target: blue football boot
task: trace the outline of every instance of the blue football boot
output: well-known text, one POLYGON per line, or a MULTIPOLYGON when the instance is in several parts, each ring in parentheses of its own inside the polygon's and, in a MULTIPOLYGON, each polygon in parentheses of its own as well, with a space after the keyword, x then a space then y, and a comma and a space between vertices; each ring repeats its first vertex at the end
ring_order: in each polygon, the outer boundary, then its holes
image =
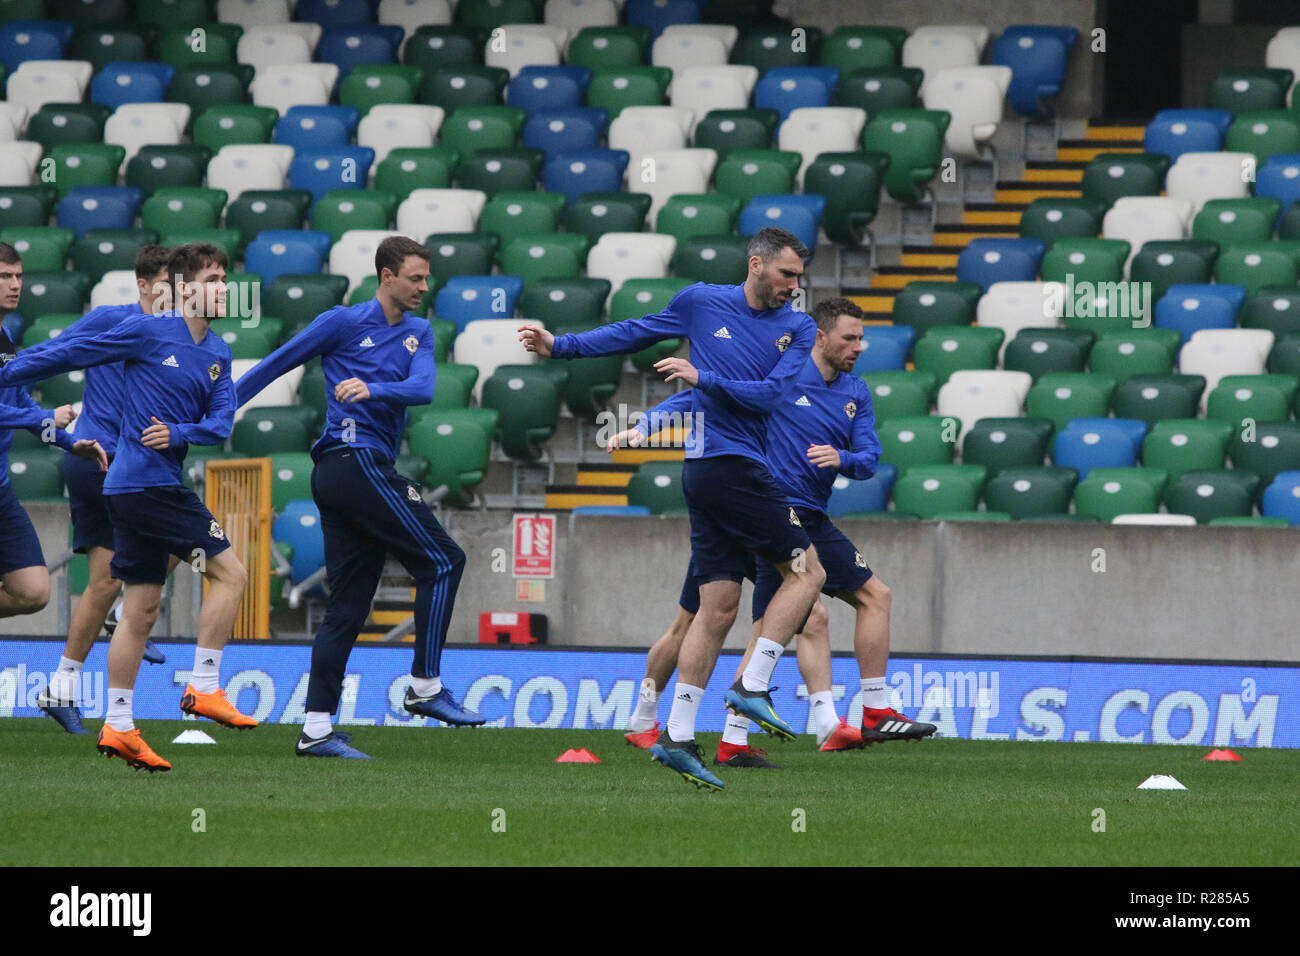
POLYGON ((481 715, 465 708, 456 700, 448 688, 444 687, 437 694, 430 697, 418 697, 412 688, 408 686, 403 703, 404 709, 410 713, 433 718, 454 726, 478 726, 487 722, 481 715))
POLYGON ((718 791, 723 790, 726 784, 705 766, 700 748, 694 740, 681 742, 672 741, 665 729, 650 750, 652 760, 660 763, 681 775, 686 781, 694 784, 699 789, 718 791))
POLYGON ((763 730, 779 739, 794 741, 797 735, 774 711, 769 691, 748 691, 743 686, 742 680, 738 679, 727 692, 724 699, 727 706, 740 716, 747 717, 759 725, 763 730))

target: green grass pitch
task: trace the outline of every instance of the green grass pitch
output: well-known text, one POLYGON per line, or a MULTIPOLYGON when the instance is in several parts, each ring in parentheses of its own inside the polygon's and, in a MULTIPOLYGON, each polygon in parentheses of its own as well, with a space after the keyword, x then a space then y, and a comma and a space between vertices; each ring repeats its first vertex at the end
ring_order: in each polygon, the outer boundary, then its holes
MULTIPOLYGON (((856 753, 818 754, 811 738, 765 746, 785 770, 721 770, 727 790, 713 795, 697 790, 610 731, 357 728, 355 743, 377 759, 367 762, 295 758, 296 727, 268 725, 243 734, 201 722, 218 746, 177 746, 169 741, 194 722, 144 722, 145 738, 174 765, 171 773, 150 775, 96 755, 93 737, 71 737, 46 719, 0 719, 0 864, 7 865, 763 865, 1111 865, 1212 866, 1296 865, 1300 846, 1300 817, 1294 813, 1294 784, 1300 760, 1296 751, 1241 749, 1241 763, 1204 763, 1202 747, 940 740, 878 745, 856 753), (1171 773, 1189 788, 1186 792, 1138 791, 1135 787, 1151 773, 1171 773), (591 749, 601 765, 554 764, 554 758, 569 747, 591 749)), ((711 757, 718 735, 704 734, 700 741, 711 757)))

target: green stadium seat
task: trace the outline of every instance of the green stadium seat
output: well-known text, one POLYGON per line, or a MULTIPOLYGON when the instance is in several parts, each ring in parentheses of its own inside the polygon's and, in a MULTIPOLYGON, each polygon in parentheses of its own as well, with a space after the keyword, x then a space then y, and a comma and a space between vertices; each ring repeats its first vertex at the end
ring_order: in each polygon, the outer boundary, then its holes
POLYGON ((1162 192, 1166 175, 1171 164, 1168 155, 1153 153, 1102 153, 1090 161, 1083 171, 1082 186, 1083 197, 1109 209, 1116 199, 1127 196, 1158 196, 1162 192))
POLYGON ((1300 334, 1287 334, 1278 338, 1271 349, 1267 361, 1267 370, 1271 373, 1284 374, 1300 376, 1300 334))
POLYGON ((1289 250, 1289 242, 1277 241, 1239 242, 1223 248, 1215 264, 1214 277, 1216 282, 1244 286, 1249 297, 1268 285, 1282 285, 1295 286, 1297 279, 1297 263, 1295 255, 1289 250))
POLYGON ((490 197, 479 216, 479 231, 496 234, 501 238, 503 252, 505 242, 522 233, 534 234, 555 232, 560 215, 564 209, 565 197, 562 193, 530 191, 503 191, 490 197))
POLYGON ((1046 373, 1030 388, 1026 401, 1026 415, 1050 420, 1058 431, 1072 419, 1082 417, 1103 417, 1107 415, 1108 404, 1117 384, 1114 377, 1089 373, 1046 373))
POLYGON ((347 189, 329 191, 311 206, 311 229, 328 232, 333 242, 338 242, 344 232, 353 229, 368 229, 381 230, 389 227, 398 203, 397 197, 390 193, 377 190, 361 190, 347 189))
POLYGON ((265 406, 249 409, 241 420, 233 426, 230 442, 232 452, 253 457, 272 455, 282 452, 305 452, 309 450, 312 436, 297 412, 289 413, 288 409, 265 406))
POLYGON ((655 226, 657 232, 674 236, 679 245, 698 236, 722 235, 734 232, 741 208, 741 201, 735 197, 720 193, 692 194, 683 193, 671 196, 659 210, 655 226))
POLYGON ((672 260, 672 270, 679 276, 700 282, 734 285, 743 282, 748 270, 748 254, 749 236, 715 235, 691 238, 677 247, 672 260))
POLYGON ((819 154, 804 173, 804 194, 822 194, 827 201, 821 224, 829 240, 852 249, 860 246, 869 237, 868 228, 877 215, 880 196, 890 160, 889 154, 864 152, 819 154))
POLYGON ((226 328, 219 333, 221 338, 230 347, 233 359, 262 359, 274 350, 275 344, 266 330, 259 328, 244 328, 243 327, 226 328))
POLYGON ((166 187, 157 190, 144 202, 141 213, 142 226, 162 233, 183 230, 217 228, 228 197, 224 190, 210 189, 199 187, 166 187))
POLYGON ((184 144, 161 146, 143 146, 126 165, 125 185, 140 189, 143 196, 147 198, 157 189, 168 187, 203 187, 207 166, 212 154, 208 148, 202 145, 184 144))
POLYGON ((1220 71, 1211 83, 1207 93, 1206 104, 1207 108, 1228 110, 1234 113, 1263 110, 1282 110, 1286 108, 1287 94, 1291 86, 1293 75, 1290 70, 1272 68, 1235 68, 1220 71))
POLYGON ((1273 155, 1281 153, 1288 154, 1300 151, 1300 123, 1295 113, 1285 109, 1240 112, 1225 134, 1224 151, 1251 153, 1255 158, 1257 167, 1263 167, 1273 155))
POLYGON ((780 22, 771 25, 749 22, 744 25, 735 45, 732 49, 730 59, 732 63, 756 66, 762 72, 774 68, 817 66, 823 35, 821 29, 815 26, 801 26, 804 43, 792 43, 792 29, 789 24, 780 22))
POLYGON ((1090 331, 1079 329, 1057 328, 1026 328, 1020 330, 1012 341, 1007 344, 1003 357, 1003 367, 1008 370, 1027 371, 1036 382, 1043 374, 1054 372, 1081 372, 1095 338, 1090 331))
POLYGON ((224 251, 229 262, 238 261, 242 237, 240 230, 232 229, 182 230, 164 234, 159 241, 165 246, 174 247, 188 243, 206 243, 216 246, 224 251))
POLYGON ((729 154, 726 160, 719 163, 715 170, 715 179, 718 193, 733 197, 744 205, 757 195, 789 193, 793 191, 794 176, 799 164, 792 169, 787 156, 799 157, 799 153, 782 153, 776 150, 735 150, 729 154))
POLYGON ((434 335, 436 361, 440 363, 447 362, 455 337, 459 333, 455 321, 436 318, 430 318, 430 325, 434 335))
POLYGON ((583 194, 563 210, 563 225, 566 231, 586 236, 590 245, 594 245, 606 232, 643 232, 646 217, 653 199, 648 193, 612 193, 594 192, 583 194))
POLYGON ((681 481, 682 462, 648 462, 641 465, 629 481, 627 488, 628 504, 647 507, 652 514, 686 514, 687 508, 681 481))
MULTIPOLYGON (((238 42, 244 31, 241 25, 213 22, 181 26, 164 31, 158 41, 158 60, 177 68, 231 64, 237 62, 237 50, 238 42), (196 43, 195 29, 202 29, 202 43, 196 43)), ((115 57, 128 60, 145 59, 149 57, 115 57)))
POLYGON ((1278 422, 1259 425, 1249 432, 1239 426, 1234 429, 1229 453, 1234 469, 1248 470, 1257 474, 1261 480, 1260 490, 1271 484, 1279 472, 1300 470, 1300 422, 1278 422))
POLYGON ((209 22, 209 0, 162 0, 153 4, 140 4, 136 7, 134 19, 137 24, 144 26, 151 26, 161 30, 180 24, 200 24, 209 22))
POLYGON ((1165 494, 1164 503, 1169 513, 1191 515, 1196 518, 1198 524, 1208 524, 1212 519, 1230 517, 1250 517, 1253 513, 1253 506, 1258 480, 1254 475, 1245 476, 1240 470, 1228 471, 1187 471, 1175 479, 1165 494))
POLYGON ((509 72, 503 69, 475 64, 466 63, 446 66, 425 67, 426 72, 418 90, 419 103, 441 106, 449 114, 466 107, 480 107, 500 105, 504 89, 509 80, 509 72))
POLYGON ((976 510, 977 493, 975 487, 960 473, 950 469, 959 469, 963 466, 946 466, 950 471, 944 473, 945 466, 931 466, 927 468, 917 467, 910 469, 897 480, 892 490, 892 496, 896 510, 917 514, 923 518, 933 518, 944 512, 963 512, 976 510))
POLYGON ((1056 466, 1042 466, 1026 468, 1011 468, 1001 471, 989 480, 984 493, 984 500, 988 510, 1008 512, 1016 520, 1050 517, 1067 513, 1078 475, 1074 468, 1056 466))
POLYGON ((193 120, 211 107, 231 104, 245 104, 249 102, 249 88, 256 70, 249 64, 235 64, 192 66, 177 68, 167 92, 167 102, 187 103, 191 108, 193 120))
POLYGON ((311 192, 303 190, 250 190, 244 192, 227 207, 225 220, 226 228, 236 230, 239 234, 241 248, 253 241, 258 233, 264 230, 301 228, 312 200, 311 192))
POLYGON ((193 119, 193 142, 207 147, 215 153, 225 145, 256 144, 269 143, 279 114, 275 108, 243 103, 216 103, 203 108, 200 114, 193 119))
POLYGON ((693 145, 698 148, 709 148, 716 151, 718 163, 724 161, 731 152, 738 150, 766 150, 772 148, 774 137, 779 121, 779 114, 776 110, 760 109, 725 110, 712 110, 697 123, 693 136, 693 145))
POLYGON ((1239 310, 1237 319, 1239 327, 1253 329, 1266 329, 1273 332, 1276 340, 1286 335, 1300 333, 1300 288, 1286 286, 1267 286, 1260 289, 1252 296, 1246 299, 1239 310))
POLYGON ((311 476, 314 465, 310 453, 281 453, 272 456, 272 509, 279 513, 290 501, 312 499, 311 484, 311 476))
POLYGON ((602 67, 594 69, 587 93, 587 106, 607 110, 610 123, 617 118, 622 109, 629 106, 656 106, 662 104, 668 87, 672 79, 672 70, 664 66, 629 66, 602 67))
POLYGON ((1122 381, 1133 375, 1160 375, 1169 373, 1172 367, 1173 357, 1159 334, 1161 330, 1146 328, 1137 328, 1124 332, 1107 332, 1099 336, 1089 355, 1089 365, 1092 371, 1102 374, 1111 375, 1122 381))
POLYGON ((892 158, 885 179, 885 185, 891 197, 905 203, 914 203, 924 198, 930 181, 938 174, 944 139, 951 117, 947 111, 911 110, 884 110, 872 117, 864 128, 862 144, 866 151, 886 153, 892 158))
POLYGON ((891 370, 865 373, 861 377, 870 390, 874 415, 877 421, 900 416, 928 416, 931 407, 934 393, 937 389, 937 377, 930 373, 919 371, 898 371, 891 370))
POLYGON ((1144 469, 1095 468, 1076 486, 1074 498, 1076 513, 1094 516, 1107 524, 1120 514, 1155 513, 1158 509, 1160 493, 1156 484, 1140 474, 1144 469))
POLYGON ((549 329, 559 323, 594 324, 599 322, 611 289, 610 280, 587 277, 575 277, 570 279, 543 280, 526 285, 516 307, 520 315, 540 321, 549 329))
POLYGON ((1265 241, 1272 237, 1273 227, 1281 208, 1281 200, 1261 197, 1241 199, 1219 199, 1207 201, 1195 217, 1193 223, 1193 235, 1195 239, 1212 241, 1224 246, 1231 243, 1265 241))
MULTIPOLYGON (((55 338, 72 325, 83 317, 80 312, 63 314, 49 314, 43 315, 31 322, 24 331, 21 344, 27 347, 55 338)), ((20 431, 16 429, 11 432, 16 439, 20 431)))
POLYGON ((262 293, 262 312, 281 318, 290 327, 308 323, 324 312, 343 303, 349 284, 346 276, 319 274, 283 274, 262 293))
POLYGON ((464 159, 481 149, 510 149, 517 145, 527 118, 526 111, 518 107, 498 105, 466 106, 457 109, 444 120, 440 132, 440 145, 456 149, 464 159))
POLYGON ((49 150, 46 157, 54 161, 53 174, 55 184, 61 198, 73 189, 82 186, 112 186, 117 184, 117 177, 125 157, 125 148, 116 145, 86 142, 82 143, 60 143, 49 150))
POLYGON ((524 24, 541 22, 539 6, 530 0, 496 0, 491 3, 457 5, 455 22, 459 25, 483 32, 489 32, 508 24, 524 24))
POLYGON ((541 150, 529 148, 509 149, 483 149, 461 160, 456 169, 456 184, 458 188, 479 190, 491 197, 503 192, 529 191, 535 187, 545 154, 541 150))
POLYGON ((951 464, 955 446, 960 432, 960 421, 951 417, 932 416, 916 417, 900 416, 877 423, 877 431, 881 444, 881 460, 893 464, 902 471, 917 465, 951 464))
POLYGON ((402 51, 403 63, 421 68, 426 76, 435 69, 471 65, 481 65, 485 38, 479 31, 457 25, 425 24, 408 37, 402 51))
POLYGON ((849 72, 842 72, 835 91, 836 105, 863 109, 870 117, 887 110, 911 109, 917 107, 917 98, 923 78, 923 71, 914 67, 862 67, 849 72))
POLYGON ((1037 467, 1043 464, 1054 428, 1051 419, 1026 417, 1022 418, 986 418, 976 421, 966 435, 962 445, 962 461, 967 464, 983 466, 989 478, 1007 469, 1037 467))
POLYGON ((62 270, 76 236, 72 229, 43 225, 31 227, 9 227, 0 229, 0 241, 12 245, 22 258, 25 270, 46 272, 62 270))
POLYGON ((424 481, 446 504, 459 506, 470 504, 474 490, 485 478, 489 465, 493 432, 496 428, 497 414, 493 409, 464 409, 460 410, 444 410, 435 415, 426 415, 411 429, 409 440, 410 453, 426 460, 430 466, 424 481))
POLYGON ((89 279, 85 274, 69 270, 46 272, 25 269, 23 286, 17 309, 18 313, 29 321, 33 321, 41 316, 56 313, 84 313, 83 305, 88 299, 90 288, 89 279))
POLYGON ((943 282, 919 280, 908 283, 894 298, 893 321, 895 325, 904 325, 915 328, 918 340, 934 327, 968 325, 974 321, 976 305, 983 291, 976 282, 943 282))
POLYGON ((399 202, 408 197, 413 190, 419 188, 449 188, 461 154, 458 150, 443 146, 428 148, 394 148, 375 168, 374 189, 392 194, 399 202))
POLYGON ((1078 198, 1065 198, 1043 197, 1032 201, 1020 216, 1019 236, 1050 242, 1064 238, 1094 238, 1101 232, 1104 209, 1099 202, 1078 198))
POLYGON ((1269 380, 1274 376, 1224 376, 1235 381, 1222 381, 1208 394, 1205 417, 1226 421, 1238 427, 1244 427, 1244 422, 1251 421, 1260 424, 1283 422, 1290 419, 1290 409, 1294 398, 1296 379, 1286 376, 1292 387, 1288 397, 1288 391, 1269 380))
POLYGON ((0 186, 0 212, 3 216, 6 227, 26 227, 47 225, 58 191, 48 184, 38 186, 0 186))
MULTIPOLYGON (((1111 401, 1111 409, 1117 418, 1142 420, 1152 425, 1161 420, 1194 418, 1200 390, 1196 387, 1188 385, 1180 375, 1140 375, 1131 377, 1116 389, 1111 401)), ((1204 387, 1203 379, 1200 388, 1204 387)))
POLYGON ((604 68, 618 68, 641 65, 646 58, 645 54, 651 42, 651 32, 648 27, 637 25, 584 27, 571 40, 567 51, 566 62, 571 65, 583 66, 594 71, 604 68))
POLYGON ((497 233, 454 233, 436 234, 427 237, 424 244, 431 254, 430 266, 431 276, 440 283, 445 283, 449 278, 460 275, 485 275, 491 272, 496 247, 497 233), (482 241, 485 236, 491 238, 489 242, 482 241))
POLYGON ((38 383, 33 387, 33 391, 40 396, 41 407, 52 408, 79 403, 84 393, 85 371, 76 370, 58 375, 38 383))
POLYGON ((1116 239, 1084 238, 1062 238, 1054 241, 1044 257, 1040 269, 1040 276, 1043 281, 1065 282, 1070 275, 1074 282, 1108 283, 1121 281, 1130 250, 1130 245, 1127 241, 1116 239))
MULTIPOLYGON (((533 233, 518 236, 506 242, 501 253, 501 267, 504 274, 521 277, 526 283, 550 279, 574 278, 578 275, 585 256, 580 259, 575 253, 572 245, 561 240, 569 237, 554 233, 533 233)), ((573 236, 585 245, 585 237, 573 236)))
POLYGON ((418 66, 388 63, 384 64, 361 64, 352 68, 339 86, 339 104, 357 109, 363 119, 373 106, 381 104, 411 104, 415 102, 417 93, 425 72, 418 66))
POLYGON ((1291 527, 1290 521, 1286 517, 1252 516, 1248 517, 1227 517, 1211 518, 1208 525, 1215 526, 1239 526, 1285 528, 1291 527))
POLYGON ((543 454, 541 445, 554 433, 560 409, 560 390, 550 376, 550 371, 542 371, 532 366, 511 366, 497 369, 482 385, 481 400, 482 407, 496 409, 499 414, 498 433, 503 451, 512 459, 529 462, 538 460, 543 454))
POLYGON ((55 146, 73 144, 102 142, 105 124, 113 109, 101 104, 48 103, 43 105, 29 118, 25 138, 40 143, 47 156, 55 146))
POLYGON ((907 31, 901 28, 884 26, 853 26, 838 26, 824 40, 821 51, 821 64, 839 69, 842 75, 861 68, 880 68, 894 66, 899 62, 902 46, 907 36, 907 31))
POLYGON ((1143 441, 1142 460, 1144 465, 1165 470, 1173 481, 1186 471, 1210 471, 1222 469, 1231 428, 1227 423, 1211 420, 1185 419, 1167 419, 1155 423, 1143 441))
POLYGON ((95 29, 110 24, 125 23, 131 19, 130 12, 131 5, 125 0, 45 0, 45 15, 54 20, 60 20, 74 23, 78 31, 91 32, 95 29))
POLYGON ((982 329, 972 326, 939 326, 931 328, 915 345, 913 351, 915 368, 935 372, 941 384, 946 383, 952 372, 967 369, 991 369, 995 367, 1003 333, 1001 329, 982 329), (989 336, 988 332, 996 332, 997 336, 989 336))
POLYGON ((140 29, 121 23, 89 28, 78 18, 79 29, 68 48, 67 59, 89 62, 96 73, 116 61, 138 62, 151 60, 147 35, 140 29))
POLYGON ((64 484, 61 463, 61 453, 57 456, 44 452, 36 452, 29 455, 10 455, 8 476, 10 487, 19 500, 25 502, 63 498, 64 484))
POLYGON ((1162 297, 1173 284, 1202 284, 1210 281, 1219 248, 1216 243, 1203 240, 1181 240, 1177 241, 1151 241, 1144 244, 1130 261, 1130 277, 1133 282, 1151 282, 1151 300, 1155 301, 1162 297))
POLYGON ((136 241, 110 238, 100 234, 102 230, 89 230, 83 238, 74 243, 69 252, 69 258, 72 268, 86 274, 92 283, 97 283, 106 272, 114 270, 133 270, 137 256, 145 244, 136 241))

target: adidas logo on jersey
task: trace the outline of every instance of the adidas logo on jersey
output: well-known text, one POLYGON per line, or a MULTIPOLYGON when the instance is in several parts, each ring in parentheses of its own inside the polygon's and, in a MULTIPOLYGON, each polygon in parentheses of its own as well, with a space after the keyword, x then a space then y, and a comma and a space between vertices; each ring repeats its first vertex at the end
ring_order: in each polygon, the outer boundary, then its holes
POLYGON ((162 364, 167 367, 179 368, 179 363, 174 355, 169 355, 163 362, 162 364))
POLYGON ((714 332, 714 337, 722 339, 731 339, 732 337, 727 328, 725 326, 714 332))
POLYGON ((359 347, 364 348, 370 348, 375 347, 375 344, 370 336, 368 336, 360 343, 359 347))
POLYGON ((811 407, 811 404, 806 395, 801 395, 799 399, 794 403, 798 406, 803 407, 811 407))

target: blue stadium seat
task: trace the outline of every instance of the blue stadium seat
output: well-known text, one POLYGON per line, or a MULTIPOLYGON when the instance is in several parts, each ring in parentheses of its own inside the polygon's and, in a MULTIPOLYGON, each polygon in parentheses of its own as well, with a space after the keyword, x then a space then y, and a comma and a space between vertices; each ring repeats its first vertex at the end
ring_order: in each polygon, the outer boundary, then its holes
POLYGON ((125 103, 163 102, 176 68, 169 64, 153 62, 112 62, 93 77, 90 88, 91 102, 104 104, 114 109, 125 103))
POLYGON ((1006 97, 1020 115, 1034 117, 1051 115, 1052 111, 1043 101, 1057 94, 1066 77, 1069 54, 1077 42, 1078 32, 1076 28, 1029 25, 1014 25, 1006 28, 993 44, 992 64, 1010 67, 1012 78, 1006 97))
POLYGON ((764 227, 773 226, 785 229, 795 235, 809 248, 810 252, 815 251, 820 217, 813 212, 814 206, 800 200, 821 199, 824 209, 824 196, 817 194, 795 195, 768 194, 754 198, 741 212, 737 223, 740 235, 753 235, 764 227))
POLYGON ((355 108, 344 106, 293 106, 274 124, 273 143, 292 146, 296 151, 326 149, 349 145, 359 121, 359 113, 355 108))
POLYGON ((583 106, 584 97, 582 88, 573 77, 562 74, 548 74, 537 71, 533 68, 525 68, 508 83, 505 93, 505 101, 507 105, 530 111, 563 109, 583 106))
POLYGON ((375 24, 375 11, 369 0, 298 0, 294 13, 294 18, 299 21, 317 23, 326 28, 354 25, 375 24))
POLYGON ((262 275, 264 283, 273 283, 280 275, 290 273, 319 273, 323 265, 322 259, 311 243, 299 240, 270 240, 258 237, 245 250, 244 258, 246 271, 262 275))
POLYGON ((1284 471, 1278 473, 1263 493, 1261 502, 1260 513, 1267 517, 1284 517, 1294 526, 1300 526, 1300 471, 1284 471))
POLYGON ((518 75, 522 76, 563 77, 577 84, 585 98, 592 76, 592 70, 584 66, 572 64, 559 64, 557 65, 527 65, 521 68, 518 75))
POLYGON ((1263 168, 1256 171, 1255 197, 1277 198, 1282 204, 1279 220, 1296 200, 1300 198, 1300 159, 1292 154, 1279 154, 1271 157, 1263 168))
POLYGON ((368 179, 369 170, 374 160, 375 151, 368 147, 349 146, 322 150, 298 151, 288 169, 288 188, 311 191, 314 200, 318 200, 329 191, 339 189, 365 189, 368 179))
POLYGON ((395 63, 405 30, 397 25, 356 24, 349 26, 326 27, 317 47, 315 59, 321 62, 335 63, 340 69, 336 83, 340 84, 355 66, 362 65, 395 63))
POLYGON ((570 203, 585 192, 622 192, 622 180, 630 158, 626 150, 597 149, 571 153, 562 153, 549 158, 543 170, 543 186, 546 191, 565 193, 570 203))
POLYGON ((1148 430, 1148 422, 1139 419, 1100 417, 1080 417, 1068 420, 1066 427, 1086 428, 1107 427, 1119 428, 1125 431, 1133 442, 1136 448, 1140 448, 1148 430))
POLYGON ((291 580, 295 583, 301 582, 325 565, 324 542, 319 511, 313 500, 289 501, 272 526, 272 540, 292 545, 291 580))
POLYGON ((820 68, 784 68, 771 71, 758 82, 754 90, 754 106, 759 109, 775 109, 779 114, 782 123, 794 108, 823 107, 829 106, 834 85, 828 85, 814 72, 820 68), (770 74, 779 72, 788 75, 775 77, 770 74))
POLYGON ((696 0, 627 0, 624 10, 626 24, 634 26, 644 26, 649 28, 653 38, 657 38, 667 26, 700 22, 700 8, 696 0))
POLYGON ((1159 111, 1146 128, 1144 139, 1144 152, 1164 154, 1173 162, 1184 152, 1216 152, 1221 150, 1224 136, 1234 116, 1229 111, 1204 109, 1171 109, 1159 111))
POLYGON ((539 110, 531 113, 523 131, 523 144, 527 147, 542 149, 549 158, 563 153, 595 150, 600 148, 600 138, 608 117, 607 110, 585 107, 567 109, 539 110))
POLYGON ((873 341, 882 340, 890 340, 899 343, 904 349, 906 354, 910 351, 916 335, 916 330, 913 326, 901 325, 864 325, 864 340, 869 338, 873 341))
POLYGON ((859 481, 840 476, 835 479, 827 508, 828 515, 833 518, 854 514, 886 511, 890 493, 898 475, 897 467, 888 463, 880 463, 871 479, 859 481))
POLYGON ((870 330, 864 327, 863 349, 855 363, 851 374, 856 375, 879 371, 903 370, 906 364, 908 344, 896 336, 881 336, 865 334, 870 330))
POLYGON ((1091 469, 1098 467, 1131 467, 1135 465, 1138 447, 1133 441, 1130 429, 1108 423, 1104 420, 1094 420, 1087 427, 1080 427, 1072 421, 1056 435, 1053 446, 1053 460, 1056 465, 1076 468, 1080 479, 1086 478, 1091 469))
POLYGON ((1155 327, 1177 329, 1181 334, 1184 345, 1194 332, 1204 329, 1230 329, 1235 327, 1237 314, 1245 300, 1246 292, 1244 287, 1231 284, 1180 284, 1171 286, 1155 305, 1155 327))
POLYGON ((646 516, 650 515, 650 509, 643 505, 626 505, 622 506, 612 505, 589 505, 587 506, 579 506, 572 509, 572 513, 576 515, 587 515, 646 516))
POLYGON ((519 297, 523 290, 523 280, 517 276, 503 275, 484 275, 480 276, 453 276, 437 294, 434 305, 434 313, 439 318, 456 322, 458 334, 471 321, 482 319, 500 319, 512 317, 519 297), (499 310, 493 307, 504 297, 504 308, 499 310), (473 296, 467 297, 465 292, 472 292, 473 296))
MULTIPOLYGON (((323 260, 327 259, 332 243, 331 235, 328 231, 320 230, 292 229, 270 229, 259 231, 254 238, 258 240, 264 240, 272 242, 297 241, 307 243, 323 260)), ((271 280, 266 280, 268 285, 271 280)))
POLYGON ((71 190, 57 206, 57 223, 60 227, 73 229, 79 240, 91 229, 128 229, 132 227, 142 201, 141 191, 133 187, 79 187, 71 190))
POLYGON ((1045 245, 1041 240, 1024 238, 1009 239, 991 238, 978 238, 971 241, 958 258, 957 275, 958 281, 970 281, 978 284, 986 291, 992 283, 1004 281, 1034 281, 1045 250, 1045 245))
POLYGON ((62 60, 74 33, 73 24, 59 21, 13 20, 0 27, 0 60, 11 75, 25 60, 62 60))

